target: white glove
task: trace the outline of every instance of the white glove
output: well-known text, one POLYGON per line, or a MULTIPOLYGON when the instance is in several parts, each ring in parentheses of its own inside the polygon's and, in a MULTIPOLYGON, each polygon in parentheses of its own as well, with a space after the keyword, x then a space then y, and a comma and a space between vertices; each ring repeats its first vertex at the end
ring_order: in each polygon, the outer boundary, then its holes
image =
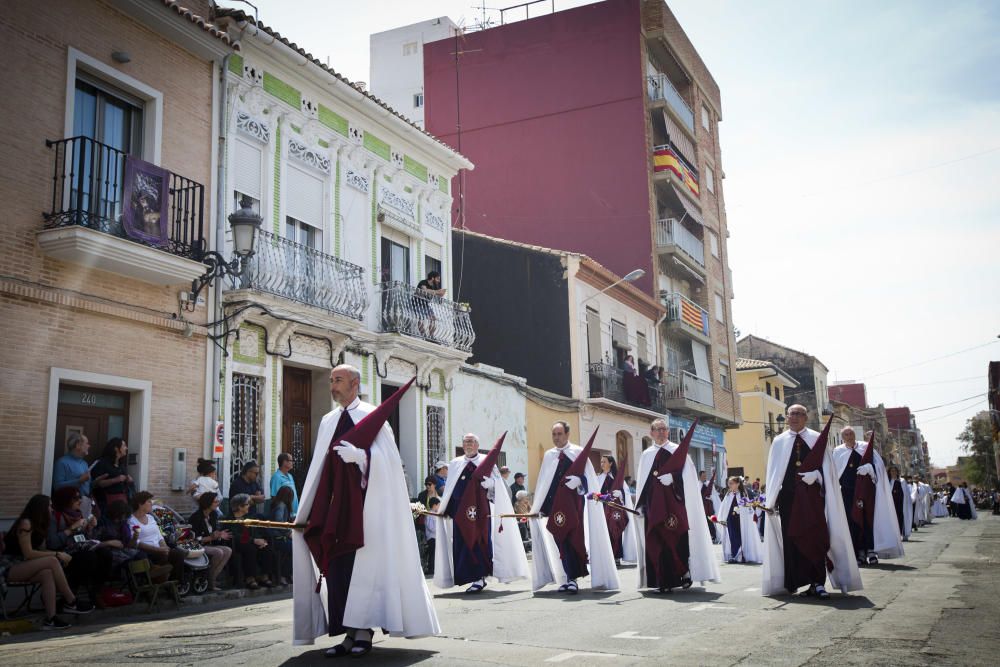
POLYGON ((618 490, 615 490, 611 492, 613 496, 614 497, 619 500, 623 500, 623 496, 622 492, 618 490))
POLYGON ((340 445, 333 448, 345 463, 354 463, 360 468, 362 473, 366 472, 367 466, 367 457, 365 451, 356 447, 352 444, 342 440, 340 445))
POLYGON ((865 464, 858 467, 856 473, 859 475, 865 475, 870 477, 874 477, 874 470, 872 464, 865 464))
POLYGON ((798 473, 802 479, 807 485, 811 485, 819 481, 822 486, 821 478, 821 474, 819 470, 816 470, 803 473, 798 473))
POLYGON ((667 473, 662 475, 657 478, 661 484, 665 486, 669 486, 673 484, 673 478, 672 473, 667 473))
POLYGON ((577 476, 566 476, 565 486, 573 490, 577 490, 582 484, 582 480, 577 476))
POLYGON ((495 485, 495 480, 491 477, 484 477, 481 482, 481 488, 488 490, 493 489, 495 485))

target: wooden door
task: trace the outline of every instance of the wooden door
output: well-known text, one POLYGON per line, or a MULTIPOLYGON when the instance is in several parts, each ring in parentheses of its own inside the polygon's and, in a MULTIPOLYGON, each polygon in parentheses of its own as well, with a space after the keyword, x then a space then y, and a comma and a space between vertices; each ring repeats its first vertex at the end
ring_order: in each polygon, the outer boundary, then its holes
POLYGON ((311 403, 312 385, 312 374, 309 370, 286 366, 283 371, 282 400, 282 452, 290 454, 294 463, 292 473, 296 483, 297 491, 301 493, 312 455, 311 403))
POLYGON ((619 431, 616 435, 616 450, 615 454, 616 460, 620 474, 631 476, 630 468, 631 468, 630 454, 631 444, 630 439, 627 433, 619 431))
POLYGON ((127 441, 128 427, 129 394, 125 392, 69 385, 60 385, 53 458, 48 465, 54 465, 55 461, 66 453, 65 446, 66 440, 71 433, 76 432, 81 433, 87 437, 90 443, 90 450, 86 459, 90 464, 99 458, 107 441, 113 437, 124 437, 127 441))

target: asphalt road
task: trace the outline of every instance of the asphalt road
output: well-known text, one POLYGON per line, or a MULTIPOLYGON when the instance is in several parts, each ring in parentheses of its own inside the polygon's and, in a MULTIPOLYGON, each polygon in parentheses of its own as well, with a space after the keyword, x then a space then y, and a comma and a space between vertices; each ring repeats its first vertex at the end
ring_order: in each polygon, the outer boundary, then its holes
MULTIPOLYGON (((863 570, 864 591, 848 596, 835 595, 829 604, 795 598, 765 598, 760 595, 760 570, 758 566, 722 565, 723 582, 665 597, 635 591, 635 569, 622 568, 624 591, 612 594, 583 591, 574 598, 551 592, 532 596, 526 581, 506 586, 493 585, 474 599, 460 593, 433 591, 444 635, 415 641, 376 636, 376 648, 366 661, 377 664, 408 665, 424 662, 447 665, 489 664, 656 665, 929 665, 1000 664, 1000 518, 983 514, 978 522, 941 519, 912 537, 905 558, 863 570)), ((181 612, 86 617, 71 631, 57 634, 36 632, 6 640, 0 647, 0 664, 7 665, 234 665, 330 665, 321 653, 334 642, 322 639, 315 647, 293 647, 290 640, 291 604, 289 599, 230 602, 228 607, 183 607, 181 612)))

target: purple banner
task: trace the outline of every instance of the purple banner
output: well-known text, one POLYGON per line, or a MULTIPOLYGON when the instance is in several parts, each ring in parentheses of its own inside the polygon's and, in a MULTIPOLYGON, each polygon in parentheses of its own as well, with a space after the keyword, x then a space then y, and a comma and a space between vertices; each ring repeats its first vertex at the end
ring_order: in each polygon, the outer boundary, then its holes
POLYGON ((126 159, 125 174, 123 223, 127 236, 152 245, 163 246, 168 244, 167 212, 169 184, 169 173, 161 168, 131 156, 126 159))

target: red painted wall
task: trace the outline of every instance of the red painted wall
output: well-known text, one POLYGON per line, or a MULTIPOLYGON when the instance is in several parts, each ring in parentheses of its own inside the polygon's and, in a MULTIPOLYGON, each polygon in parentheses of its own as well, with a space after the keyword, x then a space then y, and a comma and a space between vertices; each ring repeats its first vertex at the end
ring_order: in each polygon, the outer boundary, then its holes
MULTIPOLYGON (((653 282, 648 172, 649 159, 643 98, 645 91, 639 0, 610 0, 466 35, 457 42, 461 53, 456 75, 456 39, 429 43, 424 47, 426 129, 470 158, 476 167, 464 176, 465 225, 472 230, 517 241, 588 254, 621 276, 638 267, 648 272, 636 285, 651 293, 653 282), (460 91, 461 143, 457 135, 456 80, 460 91)), ((459 189, 457 178, 452 185, 457 207, 459 189)))
POLYGON ((828 387, 829 399, 839 401, 855 407, 866 408, 866 398, 865 385, 861 383, 854 384, 834 385, 828 387))
POLYGON ((911 415, 909 407, 901 407, 899 408, 886 408, 886 415, 888 426, 893 429, 897 428, 906 430, 910 428, 910 421, 911 415))

